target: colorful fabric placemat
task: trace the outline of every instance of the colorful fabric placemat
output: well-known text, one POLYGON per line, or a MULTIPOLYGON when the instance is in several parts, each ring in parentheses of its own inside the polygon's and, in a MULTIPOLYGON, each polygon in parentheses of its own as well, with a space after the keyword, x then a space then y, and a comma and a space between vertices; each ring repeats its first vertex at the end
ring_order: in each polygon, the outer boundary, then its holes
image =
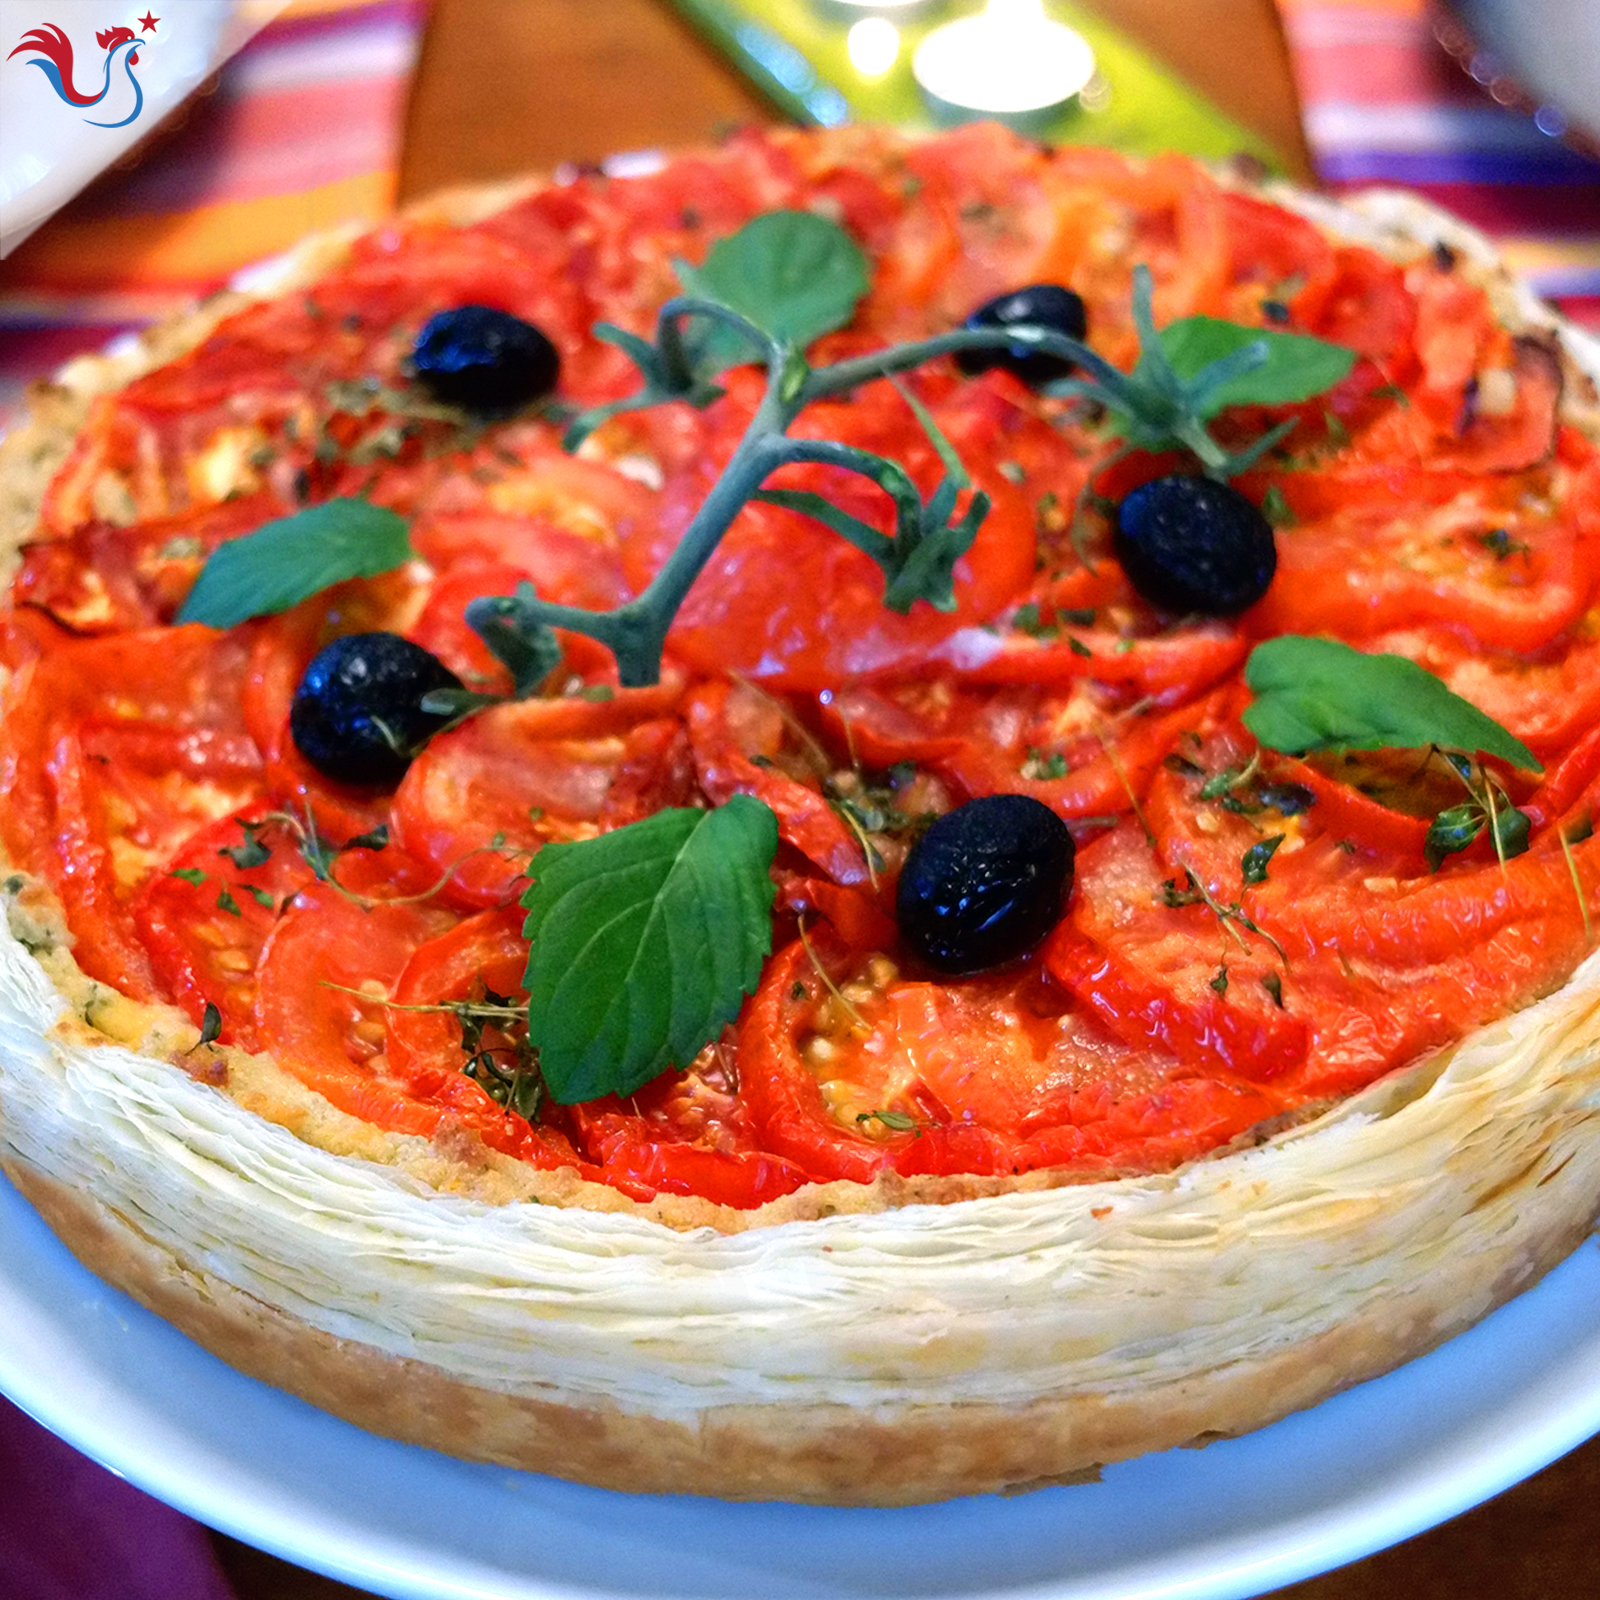
MULTIPOLYGON (((830 126, 849 120, 884 122, 905 127, 930 126, 931 116, 910 69, 914 49, 934 27, 982 8, 971 4, 923 6, 911 16, 894 22, 900 44, 891 64, 881 71, 866 73, 853 63, 848 41, 853 21, 846 8, 820 0, 670 0, 683 16, 736 64, 780 108, 800 122, 830 126)), ((1275 168, 1279 156, 1269 143, 1228 116, 1117 29, 1077 5, 1052 2, 1047 14, 1081 32, 1095 52, 1099 78, 1080 103, 1031 133, 1064 142, 1097 143, 1139 154, 1176 148, 1219 160, 1244 152, 1275 168)))
POLYGON ((1428 0, 1279 0, 1303 111, 1306 136, 1322 180, 1335 190, 1395 184, 1415 190, 1494 238, 1513 271, 1580 325, 1600 331, 1600 165, 1541 131, 1529 115, 1495 103, 1443 49, 1435 33, 1445 14, 1428 0))
POLYGON ((380 218, 391 206, 397 182, 406 99, 429 0, 297 0, 224 65, 215 85, 180 110, 178 124, 158 131, 131 171, 114 170, 97 180, 0 265, 0 431, 11 418, 26 383, 79 353, 99 349, 117 335, 146 326, 226 281, 237 269, 289 246, 311 229, 353 217, 380 218))

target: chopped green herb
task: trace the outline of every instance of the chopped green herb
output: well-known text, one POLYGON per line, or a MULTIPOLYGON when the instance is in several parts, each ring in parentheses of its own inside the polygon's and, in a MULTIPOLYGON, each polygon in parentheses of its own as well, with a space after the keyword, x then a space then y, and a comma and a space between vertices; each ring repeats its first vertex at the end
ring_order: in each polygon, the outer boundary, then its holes
POLYGON ((1036 638, 1046 639, 1056 637, 1060 628, 1054 623, 1041 620, 1040 606, 1035 602, 1029 601, 1018 607, 1013 618, 1013 626, 1015 630, 1036 638))
POLYGON ((1531 554, 1531 546, 1523 541, 1512 539, 1504 528, 1496 528, 1491 530, 1479 532, 1473 535, 1474 539, 1494 556, 1496 562, 1501 562, 1516 554, 1527 555, 1531 554))
POLYGON ((1218 995, 1226 995, 1229 984, 1228 971, 1225 964, 1220 966, 1214 977, 1210 980, 1209 985, 1218 995))
POLYGON ((917 1130, 917 1124, 914 1118, 905 1113, 891 1110, 874 1110, 858 1114, 856 1120, 858 1124, 876 1120, 885 1127, 898 1132, 908 1132, 917 1130))
POLYGON ((1263 988, 1268 992, 1278 1009, 1284 1009, 1281 980, 1278 974, 1270 972, 1260 979, 1263 988))
POLYGON ((229 914, 236 916, 242 915, 240 906, 228 888, 224 887, 219 894, 216 903, 217 908, 229 914))
POLYGON ((1269 484, 1262 496, 1261 510, 1266 519, 1275 529, 1293 526, 1297 520, 1280 487, 1276 484, 1269 484))
POLYGON ((1054 781, 1065 777, 1070 770, 1064 754, 1058 750, 1046 753, 1036 747, 1028 746, 1026 753, 1026 758, 1019 770, 1022 776, 1033 781, 1054 781))
POLYGON ((205 873, 198 869, 192 868, 185 868, 181 869, 173 869, 169 875, 183 880, 193 886, 197 887, 205 881, 205 873))
POLYGON ((1285 835, 1279 834, 1265 837, 1248 848, 1241 859, 1242 881, 1245 886, 1254 886, 1266 881, 1268 877, 1268 865, 1274 853, 1284 841, 1285 835))
POLYGON ((238 846, 222 846, 217 853, 229 859, 238 870, 244 871, 263 865, 270 859, 271 853, 269 848, 261 842, 260 835, 264 828, 264 824, 241 821, 239 825, 245 841, 238 846))
POLYGON ((212 1044, 220 1037, 222 1022, 220 1010, 212 1003, 208 1001, 204 1004, 199 1036, 196 1047, 212 1044))

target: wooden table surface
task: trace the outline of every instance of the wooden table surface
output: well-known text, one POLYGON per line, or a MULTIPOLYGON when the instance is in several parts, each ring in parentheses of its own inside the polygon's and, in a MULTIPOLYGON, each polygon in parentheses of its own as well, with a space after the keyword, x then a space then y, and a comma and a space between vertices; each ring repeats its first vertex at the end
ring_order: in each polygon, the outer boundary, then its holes
MULTIPOLYGON (((411 107, 402 177, 403 200, 442 186, 601 157, 614 151, 704 141, 731 122, 773 119, 771 109, 688 30, 662 0, 436 0, 411 107)), ((1600 1594, 1600 1445, 1598 1439, 1496 1500, 1444 1526, 1352 1566, 1280 1591, 1281 1600, 1572 1600, 1600 1594)), ((1299 177, 1309 173, 1288 67, 1273 0, 1097 0, 1098 11, 1125 26, 1234 116, 1273 139, 1299 177)), ((351 1600, 360 1593, 219 1537, 218 1551, 241 1600, 351 1600)))

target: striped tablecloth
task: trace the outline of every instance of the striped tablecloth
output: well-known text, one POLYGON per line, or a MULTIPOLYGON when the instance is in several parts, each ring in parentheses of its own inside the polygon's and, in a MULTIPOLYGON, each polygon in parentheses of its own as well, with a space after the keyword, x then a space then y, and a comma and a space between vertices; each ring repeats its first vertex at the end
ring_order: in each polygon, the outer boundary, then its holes
POLYGON ((296 0, 224 66, 214 86, 179 111, 175 125, 159 130, 132 171, 113 170, 84 192, 0 265, 0 429, 7 425, 26 382, 74 356, 175 311, 241 267, 290 245, 310 229, 352 217, 380 217, 392 204, 398 172, 406 98, 428 0, 296 0))
MULTIPOLYGON (((353 217, 380 217, 391 207, 397 179, 406 99, 428 0, 296 0, 224 66, 212 90, 186 105, 129 170, 114 170, 90 187, 0 265, 0 431, 4 428, 29 380, 175 310, 226 280, 237 269, 291 244, 312 228, 353 217)), ((0 1399, 0 1593, 8 1600, 232 1600, 204 1529, 89 1462, 0 1399)), ((0 62, 16 40, 0 40, 0 62)))
POLYGON ((1279 0, 1304 113, 1304 127, 1321 179, 1333 189, 1397 184, 1417 191, 1495 238, 1511 267, 1575 321, 1600 331, 1600 166, 1545 133, 1523 112, 1497 104, 1440 45, 1435 33, 1446 13, 1428 0, 1279 0))

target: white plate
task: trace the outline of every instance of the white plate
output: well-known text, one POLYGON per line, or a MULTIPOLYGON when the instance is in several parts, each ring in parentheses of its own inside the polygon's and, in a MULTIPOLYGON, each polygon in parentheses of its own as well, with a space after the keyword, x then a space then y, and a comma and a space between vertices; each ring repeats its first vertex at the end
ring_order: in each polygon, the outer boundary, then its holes
POLYGON ((1444 1520, 1521 1479, 1600 1429, 1600 1253, 1591 1242, 1535 1289, 1425 1359, 1249 1437, 1108 1468, 1103 1483, 894 1511, 861 1511, 626 1496, 447 1458, 373 1437, 235 1372, 78 1266, 8 1184, 0 1183, 0 1388, 44 1424, 146 1490, 232 1535, 329 1575, 401 1600, 840 1600, 912 1595, 974 1600, 1236 1600, 1323 1571, 1444 1520))

